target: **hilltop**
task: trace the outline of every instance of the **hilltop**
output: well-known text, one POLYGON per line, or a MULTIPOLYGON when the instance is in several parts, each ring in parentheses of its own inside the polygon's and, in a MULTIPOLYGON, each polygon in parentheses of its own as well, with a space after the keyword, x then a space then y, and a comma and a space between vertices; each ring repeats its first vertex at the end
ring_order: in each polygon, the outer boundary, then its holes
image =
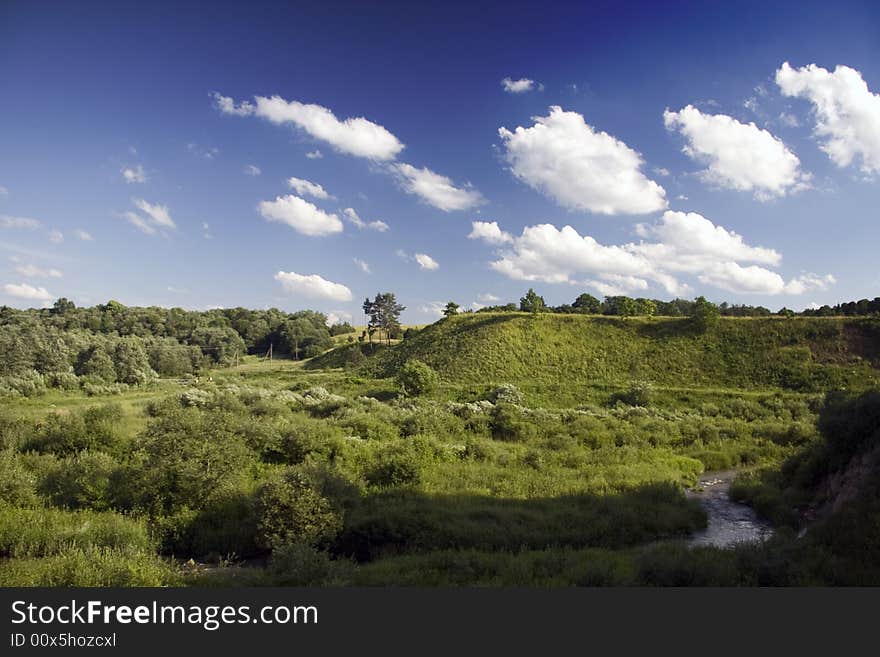
POLYGON ((310 361, 309 369, 339 367, 349 363, 374 376, 392 376, 405 361, 418 358, 437 370, 446 382, 464 384, 508 382, 557 387, 566 384, 616 385, 635 380, 661 385, 754 388, 780 387, 793 390, 816 391, 830 387, 871 385, 880 379, 880 325, 878 319, 801 317, 721 318, 708 330, 700 331, 686 318, 636 318, 504 312, 467 314, 445 318, 388 347, 347 344, 310 361))

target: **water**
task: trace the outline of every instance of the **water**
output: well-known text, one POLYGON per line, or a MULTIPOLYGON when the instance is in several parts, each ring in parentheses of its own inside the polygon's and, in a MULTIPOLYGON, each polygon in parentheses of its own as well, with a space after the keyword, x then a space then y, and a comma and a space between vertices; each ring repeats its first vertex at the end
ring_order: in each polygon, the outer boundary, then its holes
POLYGON ((769 537, 772 532, 771 526, 757 517, 751 507, 732 501, 728 494, 731 483, 737 474, 735 470, 705 473, 695 489, 687 491, 687 496, 700 501, 708 516, 707 528, 693 534, 687 543, 692 546, 704 546, 729 547, 739 543, 760 541, 769 537))

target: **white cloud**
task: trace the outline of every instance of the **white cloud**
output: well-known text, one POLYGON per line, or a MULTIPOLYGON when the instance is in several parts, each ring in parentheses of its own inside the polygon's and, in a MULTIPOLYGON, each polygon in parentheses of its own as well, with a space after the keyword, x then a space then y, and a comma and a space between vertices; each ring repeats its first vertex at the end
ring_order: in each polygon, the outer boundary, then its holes
POLYGON ((439 317, 443 315, 443 311, 447 303, 439 301, 431 301, 424 304, 420 307, 420 311, 423 313, 434 316, 439 317))
POLYGON ((671 172, 667 169, 663 167, 655 167, 653 170, 655 174, 660 176, 663 177, 667 177, 671 175, 671 172))
POLYGON ((79 240, 84 241, 94 241, 92 235, 86 231, 81 229, 74 229, 74 234, 79 240))
POLYGON ((747 245, 742 237, 736 233, 714 223, 697 213, 666 211, 659 222, 653 225, 639 224, 636 229, 638 234, 643 237, 656 236, 664 246, 674 253, 675 259, 680 260, 690 257, 725 259, 753 262, 772 265, 779 265, 782 256, 775 250, 747 245))
POLYGON ((21 228, 31 230, 37 229, 41 226, 41 222, 35 219, 30 218, 5 215, 0 215, 0 227, 5 228, 21 228))
POLYGON ((533 80, 526 78, 522 78, 514 80, 509 77, 505 77, 501 82, 501 85, 506 92, 514 94, 518 94, 528 92, 537 89, 543 89, 543 86, 533 80))
POLYGON ((313 182, 295 177, 290 177, 287 181, 288 186, 302 196, 310 196, 319 199, 324 200, 332 198, 321 185, 313 182))
POLYGON ((50 241, 55 244, 58 244, 64 241, 64 236, 62 232, 56 229, 54 229, 49 232, 48 237, 50 241))
POLYGON ((123 177, 127 183, 144 183, 148 180, 141 164, 139 164, 134 167, 123 167, 121 171, 123 177))
POLYGON ((8 189, 4 186, 0 184, 0 196, 7 196, 9 193, 8 189))
POLYGON ((244 174, 255 177, 261 175, 262 171, 259 167, 253 164, 247 164, 244 168, 244 174))
POLYGON ((142 199, 134 199, 133 202, 136 207, 147 216, 152 223, 159 227, 175 229, 176 225, 171 217, 167 206, 156 204, 152 204, 142 199))
POLYGON ((321 151, 317 149, 316 150, 310 151, 305 154, 306 158, 311 159, 322 159, 323 155, 321 151))
POLYGON ((416 195, 430 205, 445 212, 467 210, 483 204, 485 200, 477 190, 468 187, 462 188, 456 187, 450 178, 434 172, 426 167, 419 169, 409 164, 401 163, 392 166, 391 170, 396 174, 401 185, 405 192, 416 195))
POLYGON ((336 324, 340 324, 351 320, 352 316, 351 313, 341 310, 331 311, 332 312, 327 313, 327 325, 332 326, 336 324))
POLYGON ((431 271, 439 269, 439 264, 430 256, 426 254, 421 253, 417 253, 413 255, 416 262, 417 262, 421 269, 431 271))
POLYGON ((339 120, 330 109, 316 104, 306 104, 295 101, 288 101, 276 95, 269 98, 257 96, 254 114, 277 124, 292 123, 314 138, 327 142, 337 150, 347 154, 379 161, 393 160, 405 146, 395 135, 382 126, 361 117, 339 120))
POLYGON ((862 171, 869 174, 880 172, 880 94, 872 93, 859 71, 846 66, 837 66, 833 73, 814 64, 794 69, 786 62, 776 71, 775 80, 784 96, 805 98, 812 103, 815 111, 815 134, 822 141, 821 148, 838 167, 845 167, 860 159, 862 171))
POLYGON ((281 283, 282 287, 289 293, 309 298, 326 299, 343 302, 352 300, 353 296, 351 290, 344 285, 329 281, 316 274, 304 275, 293 272, 278 271, 274 276, 275 280, 281 283))
POLYGON ((133 225, 145 234, 152 235, 156 233, 156 229, 145 219, 136 213, 130 211, 126 211, 121 215, 125 218, 133 225))
POLYGON ((389 225, 383 221, 379 220, 376 220, 368 222, 364 221, 353 208, 344 208, 343 214, 347 220, 359 229, 367 229, 379 232, 385 232, 389 230, 389 225))
POLYGON ((366 274, 370 274, 371 270, 369 264, 363 260, 357 258, 353 258, 353 262, 360 268, 362 272, 366 274))
POLYGON ((482 293, 477 296, 477 301, 484 303, 496 303, 501 300, 499 297, 491 293, 482 293))
POLYGON ((508 233, 501 230, 496 221, 490 222, 472 221, 472 230, 468 237, 470 239, 481 240, 490 244, 499 245, 513 241, 513 237, 508 233))
POLYGON ((734 292, 762 294, 801 294, 809 290, 825 289, 835 282, 834 276, 805 273, 786 282, 778 273, 759 265, 778 266, 782 256, 773 249, 750 245, 738 234, 712 222, 699 214, 668 211, 653 225, 639 224, 636 232, 643 238, 653 240, 619 245, 602 245, 589 235, 582 236, 570 225, 559 229, 547 223, 524 228, 522 234, 501 246, 496 260, 490 263, 491 268, 513 279, 567 284, 584 283, 607 295, 623 294, 646 289, 652 281, 670 294, 683 296, 691 293, 691 286, 679 279, 683 275, 695 276, 701 283, 734 292))
POLYGON ((502 251, 501 258, 491 263, 493 269, 516 280, 537 281, 552 283, 573 283, 573 276, 584 273, 600 273, 624 275, 638 275, 650 272, 651 266, 644 257, 631 253, 622 246, 603 246, 590 236, 581 236, 572 226, 565 226, 560 230, 549 224, 540 224, 524 228, 521 236, 514 238, 512 246, 502 251))
POLYGON ((56 269, 51 269, 45 270, 30 264, 17 266, 15 269, 18 273, 29 278, 61 278, 63 273, 56 269))
POLYGON ((171 286, 167 286, 167 291, 172 293, 175 294, 188 294, 188 290, 171 286))
POLYGON ((288 225, 298 232, 310 236, 322 236, 343 232, 343 223, 336 214, 327 213, 305 200, 293 195, 278 196, 274 201, 264 201, 259 204, 258 209, 262 216, 270 221, 276 221, 288 225))
POLYGON ((236 104, 231 97, 224 96, 215 91, 210 94, 214 99, 216 107, 223 113, 240 116, 246 116, 254 113, 254 105, 246 101, 236 104))
POLYGON ((505 158, 514 176, 568 209, 609 215, 650 213, 666 208, 665 190, 642 173, 643 160, 640 155, 621 141, 604 132, 598 132, 586 122, 581 114, 552 106, 547 117, 533 117, 535 124, 530 128, 518 127, 512 132, 503 127, 498 130, 505 149, 505 158))
POLYGON ((130 211, 126 211, 120 215, 145 234, 152 235, 156 234, 157 230, 166 229, 176 229, 176 225, 171 216, 167 206, 156 204, 152 204, 142 199, 132 199, 133 203, 142 214, 130 211))
POLYGON ((210 227, 208 223, 209 222, 202 222, 203 237, 206 239, 213 239, 213 236, 210 231, 210 227))
POLYGON ((35 287, 25 283, 19 284, 5 284, 4 289, 7 295, 18 298, 39 301, 50 301, 56 297, 42 287, 35 287))
POLYGON ((696 161, 707 164, 707 168, 701 172, 701 177, 710 184, 740 191, 753 191, 757 200, 764 200, 802 190, 808 186, 810 175, 801 170, 799 159, 784 143, 766 130, 757 127, 754 123, 744 124, 729 116, 721 114, 712 115, 703 113, 691 104, 677 112, 665 111, 663 116, 666 129, 679 131, 688 141, 682 151, 696 161))

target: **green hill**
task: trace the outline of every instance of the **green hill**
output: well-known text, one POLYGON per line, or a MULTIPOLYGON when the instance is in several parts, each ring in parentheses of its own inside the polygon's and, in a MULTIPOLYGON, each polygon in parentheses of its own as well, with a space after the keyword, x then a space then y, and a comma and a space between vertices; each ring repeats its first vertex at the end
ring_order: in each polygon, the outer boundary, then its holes
POLYGON ((687 318, 626 318, 576 315, 509 313, 482 313, 454 316, 432 324, 396 345, 371 350, 363 345, 347 345, 311 361, 309 368, 341 367, 347 363, 375 376, 391 376, 409 359, 420 359, 436 369, 446 383, 481 384, 505 382, 553 388, 568 385, 616 386, 636 380, 667 386, 759 388, 778 387, 794 390, 817 391, 833 387, 862 387, 880 382, 880 323, 877 319, 819 318, 722 318, 705 332, 697 330, 687 318), (363 350, 365 358, 354 352, 363 350))

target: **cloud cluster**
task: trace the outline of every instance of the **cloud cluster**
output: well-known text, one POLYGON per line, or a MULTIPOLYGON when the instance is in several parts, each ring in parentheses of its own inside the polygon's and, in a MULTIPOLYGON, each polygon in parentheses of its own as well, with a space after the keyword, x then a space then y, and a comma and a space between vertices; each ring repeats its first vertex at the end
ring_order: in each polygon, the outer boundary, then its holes
POLYGON ((316 299, 323 299, 343 302, 352 300, 353 296, 351 290, 344 285, 329 281, 316 274, 304 275, 293 272, 278 271, 273 278, 277 280, 287 292, 299 296, 316 299))
POLYGON ((815 116, 815 134, 821 141, 821 148, 838 167, 847 167, 859 159, 862 172, 869 174, 880 172, 880 94, 872 93, 858 70, 845 66, 837 66, 833 72, 813 64, 795 69, 786 62, 776 71, 775 80, 784 96, 805 98, 813 104, 815 116))
POLYGON ((421 269, 431 271, 439 269, 439 264, 429 255, 422 253, 415 253, 413 257, 421 269))
MULTIPOLYGON (((339 120, 330 109, 316 104, 306 104, 293 100, 289 101, 279 96, 266 97, 256 96, 253 103, 247 102, 236 103, 232 98, 214 92, 212 96, 219 112, 241 116, 258 116, 276 124, 293 124, 314 138, 329 144, 338 152, 388 164, 383 169, 395 177, 404 191, 417 196, 430 205, 447 212, 473 208, 485 201, 474 188, 456 186, 451 179, 425 167, 420 169, 405 163, 394 163, 405 146, 398 138, 383 126, 361 117, 339 120)), ((319 149, 305 154, 310 160, 323 157, 319 149)), ((297 190, 299 194, 309 193, 297 190)))
POLYGON ((690 104, 677 112, 666 110, 663 116, 665 127, 670 130, 677 130, 688 141, 682 151, 693 159, 707 165, 701 173, 703 180, 719 187, 753 192, 758 200, 767 200, 805 189, 811 176, 801 170, 799 158, 767 130, 759 128, 753 123, 744 124, 729 116, 722 114, 705 114, 690 104))
POLYGON ((513 241, 513 237, 508 233, 501 230, 497 222, 472 221, 472 230, 468 238, 474 240, 481 240, 489 244, 498 245, 508 243, 513 241))
POLYGON ((664 189, 642 173, 643 160, 637 152, 618 139, 587 124, 581 114, 552 105, 547 116, 533 117, 534 125, 530 127, 517 127, 513 132, 503 127, 497 131, 503 143, 504 157, 515 177, 568 209, 609 215, 626 214, 643 214, 665 209, 667 205, 664 189))
POLYGON ((702 283, 737 293, 776 294, 801 294, 810 290, 825 289, 836 281, 832 275, 804 274, 787 282, 777 273, 763 266, 779 266, 782 256, 773 249, 748 244, 741 236, 696 213, 666 211, 657 222, 637 226, 637 234, 644 240, 620 245, 603 245, 588 235, 581 235, 569 225, 559 229, 550 224, 527 226, 518 237, 485 228, 492 225, 474 221, 471 236, 499 248, 497 259, 489 264, 491 268, 515 280, 538 281, 550 283, 588 284, 603 294, 624 294, 647 289, 651 281, 672 295, 688 295, 691 291, 690 285, 680 279, 682 275, 694 276, 702 283), (507 235, 508 239, 499 241, 498 234, 507 235))

